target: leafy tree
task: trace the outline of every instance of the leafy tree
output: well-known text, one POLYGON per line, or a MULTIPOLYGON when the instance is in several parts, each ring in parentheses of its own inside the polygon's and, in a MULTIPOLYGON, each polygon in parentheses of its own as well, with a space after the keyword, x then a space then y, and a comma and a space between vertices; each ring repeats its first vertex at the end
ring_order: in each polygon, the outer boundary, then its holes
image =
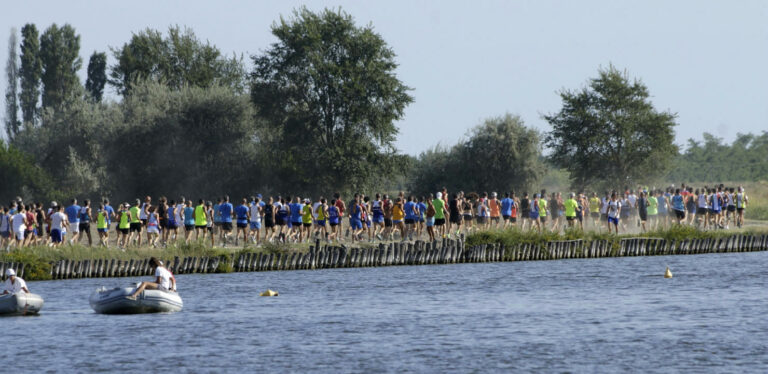
POLYGON ((598 77, 590 80, 589 86, 578 90, 564 90, 560 94, 564 105, 559 112, 543 116, 554 129, 546 136, 545 144, 551 148, 550 160, 557 166, 569 170, 573 188, 581 189, 589 186, 618 187, 644 180, 651 180, 667 173, 678 151, 673 142, 674 137, 675 113, 657 111, 650 102, 648 88, 639 80, 631 80, 611 65, 608 69, 600 69, 598 77))
POLYGON ((17 29, 12 28, 9 38, 9 50, 8 59, 6 65, 6 70, 7 84, 5 98, 6 109, 5 112, 5 126, 7 137, 11 141, 19 131, 20 123, 18 119, 18 95, 19 73, 17 49, 17 29))
POLYGON ((271 147, 282 150, 274 153, 276 180, 280 182, 282 191, 295 192, 313 191, 318 186, 347 191, 366 187, 376 178, 392 175, 396 170, 401 170, 406 160, 395 152, 394 141, 398 131, 394 122, 402 117, 405 107, 414 100, 408 93, 410 89, 395 76, 395 54, 372 26, 358 27, 351 16, 341 11, 325 10, 317 14, 303 8, 293 12, 293 18, 287 20, 282 18, 272 26, 272 32, 279 40, 263 53, 252 57, 255 67, 251 75, 251 97, 258 111, 273 134, 271 147))
POLYGON ((7 145, 0 139, 0 181, 0 201, 7 202, 17 196, 22 196, 25 200, 36 199, 41 200, 58 199, 61 195, 50 176, 42 169, 36 165, 31 157, 12 145, 7 145))
POLYGON ((724 143, 722 139, 706 132, 702 134, 703 141, 688 140, 688 148, 677 158, 673 168, 666 179, 683 182, 729 182, 763 180, 768 174, 768 149, 768 132, 764 132, 760 135, 736 133, 736 139, 730 144, 724 143))
POLYGON ((121 121, 120 113, 115 113, 116 107, 106 107, 94 104, 91 100, 85 100, 85 90, 80 86, 58 106, 56 111, 48 110, 42 113, 42 122, 46 125, 25 128, 17 137, 14 143, 22 150, 34 157, 37 164, 42 166, 59 185, 59 189, 85 194, 109 190, 109 180, 104 162, 114 126, 121 121))
POLYGON ((227 192, 234 196, 250 195, 265 182, 260 166, 255 157, 253 109, 246 95, 237 95, 229 88, 215 86, 210 88, 188 87, 176 90, 155 82, 141 82, 134 85, 131 94, 125 98, 121 104, 122 119, 111 131, 103 158, 105 166, 116 182, 112 190, 118 196, 134 197, 149 193, 170 196, 205 197, 209 198, 227 192))
POLYGON ((82 64, 82 60, 79 56, 80 42, 80 36, 75 33, 75 29, 69 24, 59 27, 53 23, 49 28, 44 31, 40 38, 40 57, 43 69, 42 78, 43 87, 42 98, 42 109, 49 108, 57 109, 67 97, 75 92, 76 87, 81 86, 77 73, 82 64))
POLYGON ((447 187, 450 191, 463 190, 467 192, 495 191, 501 192, 535 187, 546 169, 541 159, 540 137, 536 130, 526 127, 520 117, 507 114, 503 116, 488 119, 468 132, 467 138, 451 148, 437 146, 421 154, 415 168, 412 170, 411 191, 421 194, 437 191, 440 187, 447 187))
POLYGON ((106 72, 106 65, 107 57, 105 52, 94 52, 91 56, 89 60, 87 76, 85 87, 90 94, 94 101, 99 102, 102 100, 103 92, 107 79, 106 72))
POLYGON ((160 31, 148 29, 132 36, 131 41, 112 51, 117 63, 111 67, 109 83, 123 95, 129 93, 136 80, 149 80, 163 83, 176 90, 188 85, 205 88, 217 85, 231 88, 237 92, 243 92, 246 73, 241 57, 224 58, 217 47, 199 40, 191 29, 186 28, 182 30, 177 26, 169 27, 168 34, 164 39, 160 31))
POLYGON ((20 76, 20 80, 21 92, 19 96, 22 113, 22 118, 24 123, 34 123, 37 110, 37 105, 40 94, 40 83, 42 71, 42 65, 40 57, 40 48, 37 27, 33 24, 26 24, 22 29, 21 59, 20 76))

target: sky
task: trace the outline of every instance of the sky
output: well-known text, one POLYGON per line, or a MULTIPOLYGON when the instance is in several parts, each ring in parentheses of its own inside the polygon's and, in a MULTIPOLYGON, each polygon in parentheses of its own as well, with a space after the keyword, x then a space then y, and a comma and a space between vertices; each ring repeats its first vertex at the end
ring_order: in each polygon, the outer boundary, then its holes
MULTIPOLYGON (((397 124, 400 130, 396 145, 404 153, 415 155, 438 144, 453 145, 484 119, 509 113, 520 115, 526 124, 546 133, 550 128, 541 115, 558 111, 562 104, 558 91, 583 87, 599 70, 611 64, 647 84, 655 108, 678 114, 675 143, 685 145, 689 138, 700 139, 705 131, 731 142, 737 133, 768 132, 768 1, 456 1, 273 1, 78 1, 8 1, 0 14, 0 62, 4 69, 8 52, 7 39, 11 28, 33 22, 42 30, 53 23, 73 25, 81 36, 82 79, 84 83, 88 58, 95 51, 107 51, 128 41, 132 33, 147 28, 166 31, 169 25, 189 26, 200 39, 209 41, 226 53, 259 54, 276 41, 269 28, 280 16, 290 16, 293 9, 305 5, 310 9, 339 8, 351 14, 359 25, 371 24, 397 54, 397 76, 410 88, 415 99, 397 124)), ((0 89, 4 94, 7 82, 3 73, 0 89)))

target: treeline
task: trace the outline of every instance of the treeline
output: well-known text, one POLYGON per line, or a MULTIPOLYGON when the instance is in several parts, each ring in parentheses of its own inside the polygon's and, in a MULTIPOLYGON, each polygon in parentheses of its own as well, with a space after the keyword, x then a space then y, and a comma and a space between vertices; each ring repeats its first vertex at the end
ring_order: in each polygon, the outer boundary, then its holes
POLYGON ((676 160, 668 178, 670 180, 697 182, 740 181, 756 181, 768 179, 768 131, 758 135, 737 133, 735 140, 730 144, 725 143, 722 139, 708 133, 703 133, 703 141, 697 141, 689 139, 687 148, 676 160))

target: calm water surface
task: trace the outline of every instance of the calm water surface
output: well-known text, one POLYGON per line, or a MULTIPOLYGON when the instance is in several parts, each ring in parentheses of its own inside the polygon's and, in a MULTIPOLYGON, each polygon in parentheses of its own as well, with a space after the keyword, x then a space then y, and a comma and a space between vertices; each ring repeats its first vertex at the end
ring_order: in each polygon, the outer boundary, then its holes
POLYGON ((768 372, 768 252, 759 253, 428 266, 178 276, 185 309, 177 314, 115 316, 95 315, 87 304, 90 293, 99 286, 119 286, 142 278, 98 279, 28 283, 32 290, 47 300, 41 316, 0 318, 4 341, 0 356, 5 372, 169 371, 174 372, 512 372, 768 372), (257 297, 266 287, 280 291, 279 298, 257 297), (674 279, 662 278, 665 265, 674 271, 674 279))

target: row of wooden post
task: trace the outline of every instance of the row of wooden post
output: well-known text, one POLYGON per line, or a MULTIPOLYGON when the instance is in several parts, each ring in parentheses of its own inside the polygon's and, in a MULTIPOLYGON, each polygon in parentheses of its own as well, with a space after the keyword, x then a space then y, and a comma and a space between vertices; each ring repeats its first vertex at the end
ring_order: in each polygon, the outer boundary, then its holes
MULTIPOLYGON (((509 247, 499 244, 485 244, 466 248, 463 238, 455 240, 445 239, 441 241, 380 244, 376 247, 360 248, 349 248, 342 246, 320 245, 319 240, 305 253, 241 253, 215 257, 176 257, 164 261, 167 268, 176 274, 205 273, 218 272, 221 264, 238 272, 391 266, 510 261, 520 261, 634 256, 673 255, 759 251, 768 250, 768 235, 736 235, 714 239, 696 239, 673 241, 657 238, 623 238, 618 242, 606 240, 586 241, 582 240, 556 241, 544 243, 522 243, 509 247)), ((152 275, 148 259, 138 260, 95 259, 91 260, 62 260, 51 264, 51 278, 57 279, 140 276, 152 275)), ((19 276, 24 277, 25 264, 19 263, 0 263, 3 276, 7 268, 14 268, 19 276)))

